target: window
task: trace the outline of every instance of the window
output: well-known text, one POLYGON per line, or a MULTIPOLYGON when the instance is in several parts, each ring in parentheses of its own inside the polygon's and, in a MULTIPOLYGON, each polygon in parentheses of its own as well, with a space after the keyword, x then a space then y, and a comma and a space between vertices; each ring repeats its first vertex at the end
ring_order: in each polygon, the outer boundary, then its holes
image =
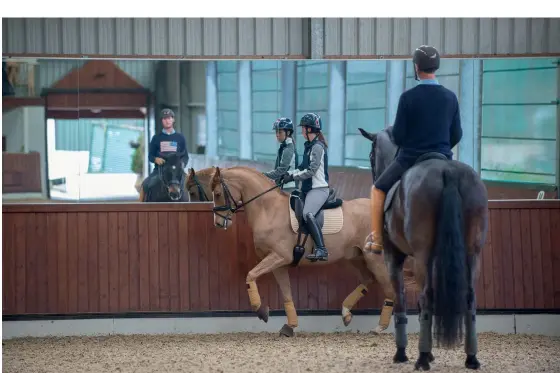
POLYGON ((278 145, 272 127, 273 122, 281 116, 281 61, 252 61, 251 78, 252 110, 252 138, 253 160, 275 161, 278 145))
POLYGON ((369 156, 371 147, 369 142, 360 134, 358 128, 363 128, 371 132, 377 132, 385 128, 386 118, 386 61, 348 61, 346 71, 346 115, 344 161, 344 166, 359 166, 370 167, 369 156))
MULTIPOLYGON (((302 116, 309 112, 315 112, 321 117, 323 125, 323 132, 328 142, 328 127, 329 79, 329 62, 323 62, 301 61, 297 63, 297 94, 295 126, 297 126, 302 116)), ((296 127, 296 145, 300 158, 304 151, 304 140, 299 133, 300 133, 296 127)))
POLYGON ((218 102, 218 156, 231 156, 238 157, 240 144, 239 135, 239 125, 238 108, 239 104, 238 91, 238 63, 235 61, 217 61, 217 80, 218 102))
POLYGON ((557 115, 558 75, 558 59, 494 59, 483 61, 482 122, 481 155, 481 173, 484 180, 555 185, 558 165, 556 147, 558 119, 557 115))

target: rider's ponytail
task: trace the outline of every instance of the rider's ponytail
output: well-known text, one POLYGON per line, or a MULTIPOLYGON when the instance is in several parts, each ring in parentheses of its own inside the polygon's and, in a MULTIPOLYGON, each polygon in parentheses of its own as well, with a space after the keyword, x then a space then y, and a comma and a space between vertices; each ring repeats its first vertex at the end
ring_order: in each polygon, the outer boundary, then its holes
POLYGON ((319 140, 324 143, 325 147, 328 148, 328 144, 327 141, 322 132, 319 132, 318 135, 319 140))

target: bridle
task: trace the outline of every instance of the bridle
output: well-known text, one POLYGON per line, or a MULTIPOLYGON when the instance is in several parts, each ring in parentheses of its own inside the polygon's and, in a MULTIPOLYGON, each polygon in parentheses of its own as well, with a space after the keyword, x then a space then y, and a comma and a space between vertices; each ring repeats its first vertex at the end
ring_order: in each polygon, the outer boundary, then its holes
POLYGON ((199 198, 200 198, 202 202, 209 202, 210 200, 206 194, 203 188, 196 175, 197 174, 193 172, 193 180, 196 186, 199 193, 199 198))
POLYGON ((222 175, 220 173, 219 177, 220 181, 224 194, 225 205, 220 206, 216 206, 212 208, 213 213, 223 218, 226 222, 226 223, 222 225, 223 229, 227 229, 227 221, 231 221, 231 216, 238 211, 243 207, 267 193, 273 190, 282 186, 284 184, 277 184, 245 202, 238 204, 233 197, 227 185, 223 179, 222 175), (224 215, 219 212, 228 212, 224 215))
MULTIPOLYGON (((181 199, 183 194, 183 187, 186 175, 184 171, 181 174, 181 179, 179 180, 175 180, 173 179, 168 182, 165 179, 163 175, 163 167, 159 167, 158 170, 159 177, 162 183, 164 188, 166 189, 168 197, 173 201, 177 201, 181 199), (174 198, 170 193, 169 188, 169 186, 173 184, 178 184, 179 186, 179 190, 178 197, 174 198)), ((170 167, 174 167, 176 166, 172 166, 170 167)))

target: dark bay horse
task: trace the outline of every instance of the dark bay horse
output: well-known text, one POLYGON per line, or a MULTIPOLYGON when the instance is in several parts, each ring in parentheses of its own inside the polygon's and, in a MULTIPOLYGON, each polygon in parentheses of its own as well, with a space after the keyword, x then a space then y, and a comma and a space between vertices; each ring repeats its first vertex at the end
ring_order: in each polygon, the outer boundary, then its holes
POLYGON ((151 178, 149 177, 144 180, 140 189, 139 201, 144 202, 188 202, 188 194, 184 193, 186 176, 182 159, 184 152, 172 152, 159 155, 166 161, 159 168, 158 174, 151 178), (149 183, 147 187, 144 184, 149 183), (147 193, 144 192, 146 187, 147 193))
MULTIPOLYGON (((431 153, 421 157, 402 177, 387 194, 384 217, 385 227, 383 236, 385 260, 396 295, 394 310, 395 322, 395 335, 397 351, 393 362, 404 362, 408 360, 405 351, 407 345, 406 322, 406 308, 402 270, 405 257, 413 256, 415 279, 421 290, 418 304, 420 313, 419 357, 415 365, 416 369, 428 370, 434 358, 432 352, 432 316, 434 317, 436 341, 445 348, 453 348, 461 341, 463 332, 463 321, 465 325, 465 351, 467 356, 465 366, 471 369, 478 369, 480 365, 477 359, 477 339, 475 323, 476 305, 475 286, 478 276, 480 255, 485 243, 488 225, 488 201, 486 188, 477 173, 466 164, 431 153)), ((376 134, 370 133, 360 128, 361 134, 372 142, 370 157, 373 179, 377 178, 395 157, 398 149, 392 138, 392 126, 376 134)))

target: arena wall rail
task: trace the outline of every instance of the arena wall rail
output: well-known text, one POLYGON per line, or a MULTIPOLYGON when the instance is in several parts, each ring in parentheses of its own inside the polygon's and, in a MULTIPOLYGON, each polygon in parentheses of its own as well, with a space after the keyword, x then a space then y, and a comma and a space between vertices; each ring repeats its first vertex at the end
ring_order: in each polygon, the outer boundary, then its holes
MULTIPOLYGON (((243 212, 236 214, 233 227, 226 231, 214 228, 210 203, 164 204, 127 204, 117 203, 89 204, 3 204, 3 320, 73 317, 170 315, 177 314, 196 316, 227 315, 252 315, 244 282, 247 273, 257 263, 250 230, 243 212)), ((560 308, 560 200, 490 201, 490 229, 482 260, 481 274, 477 288, 478 310, 493 312, 557 312, 560 308)), ((339 314, 342 300, 359 284, 353 273, 338 264, 321 268, 291 269, 291 277, 295 304, 299 314, 339 314)), ((272 275, 265 275, 259 281, 260 295, 276 314, 283 314, 281 295, 272 275)), ((383 298, 376 284, 356 307, 357 313, 378 314, 383 298)), ((416 310, 416 293, 409 292, 407 298, 409 311, 416 310)))

